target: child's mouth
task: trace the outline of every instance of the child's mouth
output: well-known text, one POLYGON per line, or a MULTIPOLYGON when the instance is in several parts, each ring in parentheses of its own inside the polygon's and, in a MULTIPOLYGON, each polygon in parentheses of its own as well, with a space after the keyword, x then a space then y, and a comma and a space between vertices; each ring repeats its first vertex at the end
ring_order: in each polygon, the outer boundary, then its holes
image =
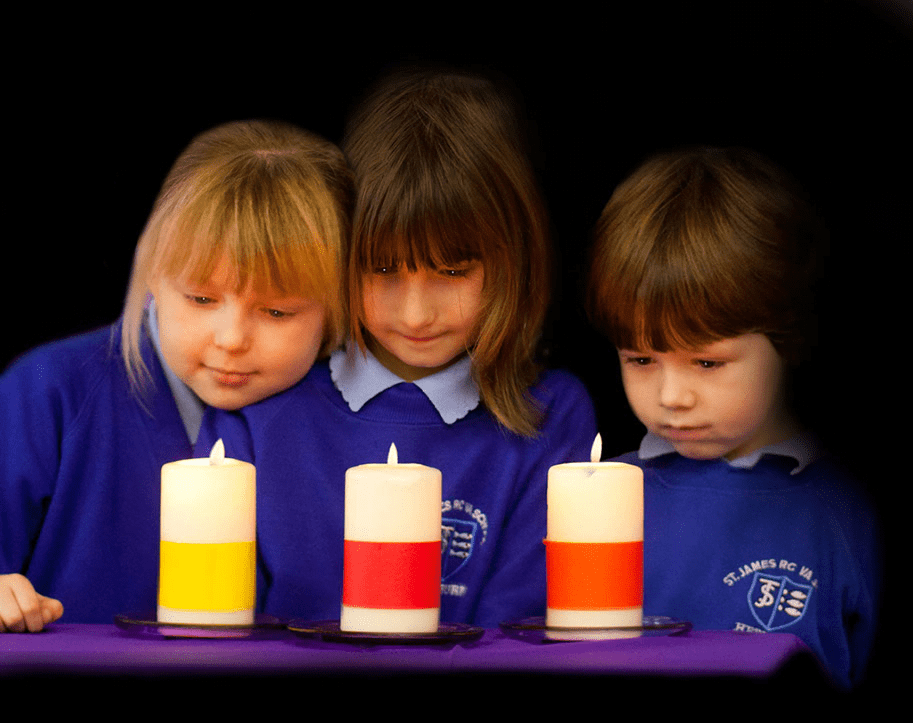
POLYGON ((243 372, 211 368, 211 371, 217 383, 224 386, 237 387, 243 386, 248 383, 254 372, 243 372))
POLYGON ((708 425, 696 426, 677 426, 663 425, 660 430, 662 436, 671 441, 693 441, 702 439, 706 436, 710 426, 708 425))

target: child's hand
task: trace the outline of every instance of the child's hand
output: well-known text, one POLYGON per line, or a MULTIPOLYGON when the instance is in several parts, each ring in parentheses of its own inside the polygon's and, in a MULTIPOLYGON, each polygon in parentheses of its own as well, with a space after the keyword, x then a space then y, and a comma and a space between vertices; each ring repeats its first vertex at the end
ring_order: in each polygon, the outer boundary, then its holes
POLYGON ((63 606, 60 601, 38 594, 28 579, 20 574, 0 575, 0 632, 37 632, 42 630, 44 626, 59 619, 63 613, 63 606))

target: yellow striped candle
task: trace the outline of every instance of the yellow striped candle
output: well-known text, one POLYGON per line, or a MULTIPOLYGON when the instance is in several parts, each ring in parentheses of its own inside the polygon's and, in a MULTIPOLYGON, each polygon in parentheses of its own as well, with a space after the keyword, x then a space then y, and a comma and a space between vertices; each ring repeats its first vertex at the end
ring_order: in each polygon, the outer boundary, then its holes
POLYGON ((182 460, 164 465, 161 474, 161 531, 158 600, 158 621, 171 623, 244 625, 254 623, 256 576, 256 487, 254 466, 246 462, 225 457, 224 445, 220 439, 214 446, 209 458, 182 460))
POLYGON ((344 534, 344 574, 340 629, 349 632, 392 633, 435 633, 439 628, 441 559, 441 471, 419 464, 399 464, 395 446, 391 445, 387 464, 366 464, 351 468, 346 472, 344 534))
POLYGON ((597 435, 591 453, 591 462, 555 465, 549 469, 547 500, 547 537, 546 541, 547 587, 546 627, 551 628, 599 628, 638 627, 642 625, 643 578, 643 473, 638 467, 622 463, 600 462, 601 438, 597 435))

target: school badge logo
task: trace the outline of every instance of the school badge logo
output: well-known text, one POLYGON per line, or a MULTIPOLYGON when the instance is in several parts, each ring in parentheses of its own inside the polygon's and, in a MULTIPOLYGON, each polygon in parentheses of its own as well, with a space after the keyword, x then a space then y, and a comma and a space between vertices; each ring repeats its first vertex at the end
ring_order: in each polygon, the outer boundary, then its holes
POLYGON ((808 607, 813 589, 813 585, 797 583, 786 576, 777 576, 758 571, 754 575, 747 597, 749 608, 756 621, 765 631, 770 632, 790 626, 802 619, 808 607))
POLYGON ((442 557, 441 562, 442 582, 445 582, 465 566, 472 554, 479 531, 479 525, 476 521, 447 518, 442 518, 442 557))

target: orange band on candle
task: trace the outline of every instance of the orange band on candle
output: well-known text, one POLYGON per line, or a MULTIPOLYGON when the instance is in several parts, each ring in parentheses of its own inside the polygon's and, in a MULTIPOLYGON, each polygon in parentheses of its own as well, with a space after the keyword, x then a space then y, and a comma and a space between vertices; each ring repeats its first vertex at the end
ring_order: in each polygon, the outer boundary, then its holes
POLYGON ((571 610, 593 610, 638 607, 643 605, 643 541, 611 543, 586 543, 564 542, 546 540, 547 604, 549 608, 571 610))
POLYGON ((346 606, 377 609, 418 609, 437 608, 440 604, 441 559, 441 545, 439 541, 410 543, 372 542, 344 540, 344 553, 343 602, 346 606))

